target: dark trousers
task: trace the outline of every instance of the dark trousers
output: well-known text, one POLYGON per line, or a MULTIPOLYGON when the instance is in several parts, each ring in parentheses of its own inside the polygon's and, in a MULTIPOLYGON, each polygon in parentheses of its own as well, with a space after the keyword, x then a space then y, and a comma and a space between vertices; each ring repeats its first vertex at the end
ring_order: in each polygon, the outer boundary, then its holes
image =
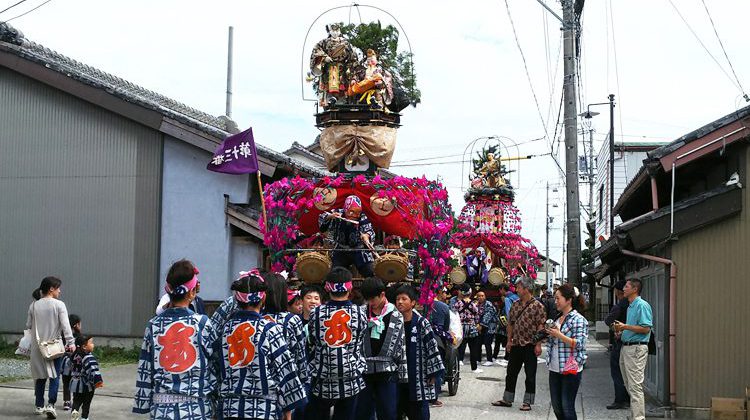
POLYGON ((88 418, 89 414, 90 406, 94 396, 94 390, 90 391, 86 391, 83 393, 74 393, 73 398, 73 410, 78 410, 80 413, 82 418, 88 418))
POLYGON ((325 420, 331 419, 330 412, 332 406, 334 410, 332 420, 347 420, 354 419, 356 408, 358 395, 351 397, 340 399, 323 399, 311 394, 305 417, 306 419, 325 420))
POLYGON ((477 370, 478 363, 481 358, 481 340, 480 335, 476 337, 468 338, 464 338, 458 349, 458 357, 461 362, 465 355, 465 350, 468 345, 470 352, 470 361, 472 370, 477 370))
MULTIPOLYGON (((59 375, 63 360, 62 358, 58 358, 53 361, 55 370, 58 375, 54 378, 49 378, 48 400, 48 404, 52 405, 56 404, 60 380, 60 375, 59 375)), ((35 379, 35 407, 44 407, 44 390, 48 379, 35 379)))
POLYGON ((63 391, 63 399, 66 403, 67 402, 71 401, 71 397, 70 384, 72 377, 71 375, 62 375, 63 391))
POLYGON ((549 384, 551 400, 551 404, 557 420, 577 420, 575 405, 576 398, 581 381, 582 371, 574 375, 565 375, 554 372, 549 372, 549 384))
MULTIPOLYGON (((492 363, 493 359, 492 345, 494 337, 494 334, 488 333, 484 333, 480 336, 481 340, 481 345, 484 347, 486 355, 486 360, 492 363)), ((481 346, 480 347, 480 361, 481 359, 481 346)))
POLYGON ((366 385, 365 389, 358 395, 356 411, 356 416, 353 418, 364 420, 375 419, 377 413, 377 420, 396 420, 397 401, 398 397, 397 386, 397 378, 392 378, 377 380, 371 378, 366 375, 364 377, 366 385))
POLYGON ((493 358, 496 359, 498 358, 500 347, 505 348, 507 343, 507 335, 495 334, 494 341, 494 347, 493 358))
POLYGON ((409 390, 409 384, 398 384, 398 404, 397 417, 402 419, 402 416, 406 416, 410 420, 429 420, 430 416, 429 405, 428 401, 410 401, 409 390))
POLYGON ((371 262, 366 262, 361 254, 361 251, 339 251, 333 252, 332 259, 332 264, 334 268, 340 266, 349 269, 353 264, 357 269, 357 271, 361 277, 365 278, 374 276, 373 263, 371 262))
POLYGON ((615 403, 622 404, 629 403, 630 399, 625 386, 619 362, 622 348, 622 343, 620 340, 616 340, 613 345, 610 354, 610 366, 611 376, 613 380, 615 393, 615 403))
POLYGON ((292 414, 292 420, 304 420, 307 407, 311 395, 310 391, 310 387, 309 383, 302 384, 305 389, 305 393, 308 397, 301 405, 296 408, 292 414))
POLYGON ((531 344, 524 346, 512 346, 509 358, 506 377, 506 386, 503 399, 507 402, 514 402, 517 378, 523 366, 526 377, 525 382, 525 392, 523 402, 530 405, 534 404, 535 394, 535 383, 537 368, 537 358, 534 351, 536 345, 531 344))

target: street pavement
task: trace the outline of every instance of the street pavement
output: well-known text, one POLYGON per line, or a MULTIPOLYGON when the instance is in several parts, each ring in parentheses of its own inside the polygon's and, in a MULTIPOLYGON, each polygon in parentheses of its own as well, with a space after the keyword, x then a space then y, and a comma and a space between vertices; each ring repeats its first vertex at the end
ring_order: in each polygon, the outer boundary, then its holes
MULTIPOLYGON (((499 366, 483 367, 484 372, 480 374, 470 374, 467 351, 467 362, 463 367, 458 393, 455 397, 441 396, 441 400, 445 403, 444 407, 431 410, 431 418, 439 420, 458 419, 462 420, 494 418, 515 419, 554 419, 550 404, 547 372, 544 363, 538 363, 536 402, 531 412, 520 412, 518 402, 511 408, 493 407, 489 403, 501 398, 505 383, 505 368, 499 366)), ((604 346, 591 340, 588 345, 589 356, 577 402, 578 419, 626 419, 627 411, 622 410, 614 411, 606 410, 605 406, 613 400, 613 390, 609 373, 608 355, 604 346)), ((91 408, 91 418, 105 420, 137 417, 130 412, 135 380, 135 365, 123 365, 102 370, 106 387, 98 389, 91 408)), ((41 419, 33 414, 33 384, 30 379, 0 385, 0 419, 41 419)), ((58 418, 64 419, 69 418, 69 412, 62 412, 62 389, 58 401, 58 418)), ((518 381, 517 398, 522 398, 525 378, 522 371, 518 381)))

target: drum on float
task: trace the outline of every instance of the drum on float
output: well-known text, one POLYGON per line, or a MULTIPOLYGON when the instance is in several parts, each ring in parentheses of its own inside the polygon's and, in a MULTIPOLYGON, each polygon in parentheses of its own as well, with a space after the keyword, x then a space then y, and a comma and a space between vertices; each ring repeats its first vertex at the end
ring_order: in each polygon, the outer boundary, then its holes
POLYGON ((505 273, 500 267, 495 267, 490 270, 488 276, 488 280, 490 284, 494 286, 498 286, 506 281, 506 277, 505 273))
POLYGON ((398 282, 403 280, 407 277, 408 271, 408 257, 406 254, 398 252, 389 252, 378 257, 375 262, 374 271, 377 276, 386 282, 398 282))
POLYGON ((449 275, 450 279, 453 284, 458 285, 462 284, 466 281, 467 277, 467 273, 464 267, 459 266, 453 268, 449 275))
POLYGON ((332 265, 332 261, 327 252, 322 250, 306 251, 301 253, 296 262, 296 270, 298 275, 305 283, 312 284, 322 284, 326 275, 330 272, 332 265))

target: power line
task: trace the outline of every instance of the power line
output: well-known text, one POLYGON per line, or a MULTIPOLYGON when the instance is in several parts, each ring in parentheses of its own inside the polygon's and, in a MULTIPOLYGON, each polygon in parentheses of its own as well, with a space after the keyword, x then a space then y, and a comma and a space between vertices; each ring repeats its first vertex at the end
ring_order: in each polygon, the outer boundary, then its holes
POLYGON ((620 89, 619 76, 619 68, 618 64, 616 44, 615 33, 614 21, 613 16, 613 5, 611 0, 609 0, 609 15, 612 38, 613 52, 614 59, 616 80, 618 102, 618 117, 620 124, 620 133, 622 133, 623 128, 622 111, 622 98, 620 89))
MULTIPOLYGON (((420 163, 394 164, 389 167, 403 167, 424 166, 442 165, 449 164, 455 164, 462 163, 460 164, 472 162, 472 158, 468 160, 463 160, 440 162, 430 162, 420 163)), ((542 154, 526 155, 522 157, 529 158, 538 157, 550 155, 550 153, 544 153, 546 154, 542 154)))
POLYGON ((718 32, 711 15, 704 0, 701 0, 709 19, 717 39, 728 63, 731 71, 735 78, 736 82, 743 94, 746 101, 750 102, 750 98, 748 96, 745 92, 739 79, 736 73, 732 63, 728 55, 721 39, 719 36, 718 32))
POLYGON ((7 20, 4 23, 10 22, 11 21, 22 17, 38 9, 53 0, 47 0, 35 7, 25 12, 7 20))
POLYGON ((0 12, 1 13, 3 13, 23 3, 28 0, 20 0, 20 1, 6 8, 1 11, 0 12))
MULTIPOLYGON (((403 160, 399 161, 394 161, 391 163, 408 163, 438 159, 446 158, 459 157, 463 156, 463 154, 452 154, 448 155, 429 157, 403 160)), ((525 144, 545 139, 545 137, 541 137, 539 138, 533 139, 525 141, 515 144, 515 146, 519 146, 525 144)))
POLYGON ((744 92, 741 87, 742 86, 737 85, 737 81, 733 80, 723 67, 709 50, 681 13, 677 7, 672 0, 668 0, 671 5, 681 19, 685 24, 696 39, 706 52, 713 60, 716 64, 735 87, 737 87, 744 95, 744 92))

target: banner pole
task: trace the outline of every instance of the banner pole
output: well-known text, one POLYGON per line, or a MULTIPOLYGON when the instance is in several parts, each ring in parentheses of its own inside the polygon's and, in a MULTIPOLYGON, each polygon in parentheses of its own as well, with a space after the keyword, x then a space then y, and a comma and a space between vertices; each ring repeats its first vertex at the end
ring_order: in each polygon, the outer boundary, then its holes
POLYGON ((263 216, 264 224, 267 219, 267 217, 265 201, 263 193, 263 188, 260 171, 258 170, 256 173, 260 196, 262 207, 263 216))

